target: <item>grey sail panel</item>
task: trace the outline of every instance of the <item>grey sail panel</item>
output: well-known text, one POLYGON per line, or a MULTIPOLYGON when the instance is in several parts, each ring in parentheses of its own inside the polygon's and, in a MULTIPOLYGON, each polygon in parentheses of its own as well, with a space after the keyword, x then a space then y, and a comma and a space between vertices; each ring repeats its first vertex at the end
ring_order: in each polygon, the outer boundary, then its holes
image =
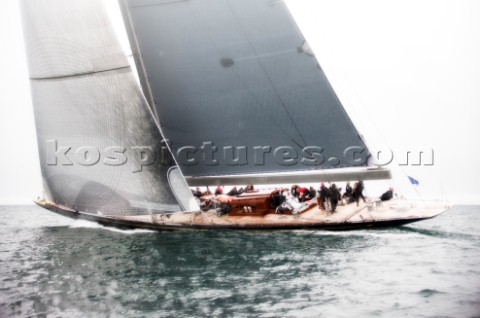
POLYGON ((146 72, 163 132, 170 141, 178 163, 189 180, 203 180, 215 175, 219 181, 223 176, 300 171, 318 171, 320 176, 327 168, 368 167, 369 152, 334 92, 286 7, 282 1, 259 0, 191 0, 185 1, 139 0, 125 0, 146 72))
POLYGON ((22 8, 33 103, 42 173, 46 199, 79 211, 109 215, 124 215, 172 212, 197 209, 194 199, 185 184, 177 182, 175 191, 170 188, 169 171, 176 168, 169 150, 140 90, 127 61, 114 35, 102 2, 95 0, 22 0, 22 8), (174 192, 182 192, 182 197, 178 200, 174 192), (68 41, 64 41, 64 31, 69 33, 68 41), (96 36, 103 38, 97 41, 96 36))
POLYGON ((119 68, 128 66, 125 56, 114 35, 113 29, 104 10, 100 10, 101 2, 93 4, 78 0, 64 2, 53 0, 23 1, 24 5, 22 7, 24 19, 24 35, 27 48, 27 58, 29 65, 29 74, 31 78, 61 77, 119 68))

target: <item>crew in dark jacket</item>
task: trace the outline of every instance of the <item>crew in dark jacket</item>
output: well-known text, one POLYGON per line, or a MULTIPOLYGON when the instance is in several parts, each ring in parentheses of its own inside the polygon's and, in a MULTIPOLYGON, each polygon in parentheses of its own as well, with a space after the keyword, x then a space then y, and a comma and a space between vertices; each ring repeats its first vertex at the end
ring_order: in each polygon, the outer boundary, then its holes
POLYGON ((195 191, 192 192, 195 197, 200 198, 202 196, 202 192, 201 192, 199 187, 198 186, 195 190, 195 191))
POLYGON ((389 190, 382 194, 380 198, 382 202, 383 201, 387 201, 392 199, 393 197, 393 188, 389 188, 389 190))
POLYGON ((315 198, 317 194, 316 191, 313 186, 310 186, 309 191, 310 189, 310 199, 311 199, 315 198))
POLYGON ((351 187, 350 182, 347 182, 345 190, 345 194, 344 192, 343 197, 346 201, 348 203, 346 204, 351 203, 354 201, 353 196, 353 188, 351 187))
POLYGON ((306 202, 306 201, 311 199, 311 193, 309 189, 303 187, 301 188, 297 188, 297 190, 299 193, 298 198, 299 202, 306 202))
POLYGON ((230 190, 227 195, 231 196, 235 196, 239 194, 236 186, 230 190))
POLYGON ((320 190, 320 208, 323 210, 325 210, 325 204, 327 201, 328 196, 329 198, 329 190, 322 182, 320 190))
POLYGON ((358 207, 359 205, 359 199, 362 198, 365 203, 366 201, 366 200, 363 194, 364 187, 363 182, 364 181, 360 181, 357 183, 355 183, 353 190, 353 197, 358 207))
POLYGON ((335 184, 332 184, 330 188, 330 195, 331 211, 333 212, 335 211, 339 201, 340 197, 341 196, 339 191, 335 184))

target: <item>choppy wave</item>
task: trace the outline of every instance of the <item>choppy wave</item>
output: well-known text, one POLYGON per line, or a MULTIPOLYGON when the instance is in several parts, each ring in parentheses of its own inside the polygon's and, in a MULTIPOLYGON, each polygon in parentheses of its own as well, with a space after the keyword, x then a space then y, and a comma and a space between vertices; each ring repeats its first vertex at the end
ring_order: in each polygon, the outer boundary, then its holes
POLYGON ((256 232, 236 231, 217 231, 155 232, 143 230, 120 230, 85 221, 71 221, 34 207, 11 207, 0 211, 0 317, 56 316, 63 317, 159 317, 164 316, 187 317, 195 316, 278 317, 474 317, 480 313, 480 242, 474 228, 480 219, 480 208, 474 211, 458 207, 437 218, 413 225, 379 230, 359 230, 343 232, 305 231, 256 232))

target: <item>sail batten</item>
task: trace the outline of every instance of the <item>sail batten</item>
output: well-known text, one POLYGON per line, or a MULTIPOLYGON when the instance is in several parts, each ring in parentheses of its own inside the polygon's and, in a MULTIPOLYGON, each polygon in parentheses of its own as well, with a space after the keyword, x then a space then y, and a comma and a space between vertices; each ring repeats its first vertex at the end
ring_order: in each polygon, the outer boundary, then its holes
POLYGON ((39 81, 44 80, 54 80, 70 78, 85 76, 92 75, 100 73, 113 71, 126 69, 130 70, 132 68, 129 66, 120 66, 122 67, 110 68, 103 69, 101 70, 91 71, 84 73, 77 73, 68 75, 64 75, 45 77, 47 76, 39 77, 31 77, 28 79, 32 80, 35 80, 39 81))

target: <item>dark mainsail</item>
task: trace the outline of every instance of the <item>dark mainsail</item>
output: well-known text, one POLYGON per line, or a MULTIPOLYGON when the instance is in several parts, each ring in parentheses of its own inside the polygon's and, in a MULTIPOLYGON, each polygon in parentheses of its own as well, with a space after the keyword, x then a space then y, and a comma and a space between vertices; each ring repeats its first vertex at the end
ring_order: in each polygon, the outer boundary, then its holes
POLYGON ((169 139, 175 156, 190 184, 262 182, 319 181, 319 176, 327 180, 382 178, 390 176, 387 170, 370 168, 368 149, 349 118, 283 1, 258 0, 123 0, 122 4, 127 27, 146 95, 150 95, 164 134, 169 139))
POLYGON ((115 36, 102 0, 21 0, 31 87, 45 196, 50 201, 80 211, 107 215, 161 213, 198 209, 180 171, 171 159, 169 150, 140 90, 125 56, 115 36))

